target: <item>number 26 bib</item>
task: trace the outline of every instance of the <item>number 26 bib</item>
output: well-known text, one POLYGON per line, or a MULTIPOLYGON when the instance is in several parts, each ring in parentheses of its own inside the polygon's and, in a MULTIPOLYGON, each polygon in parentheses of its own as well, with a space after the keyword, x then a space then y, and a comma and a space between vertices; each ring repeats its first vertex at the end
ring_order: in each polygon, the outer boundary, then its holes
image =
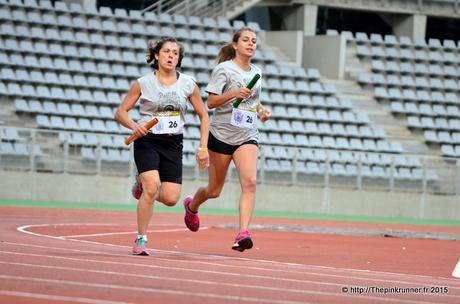
POLYGON ((160 112, 158 116, 154 116, 159 120, 157 124, 153 127, 152 126, 151 132, 155 134, 171 134, 178 133, 182 130, 182 126, 181 122, 180 113, 179 111, 175 111, 173 112, 160 112))
POLYGON ((256 129, 256 113, 252 111, 242 110, 243 109, 234 108, 232 112, 231 123, 233 125, 242 128, 256 129))

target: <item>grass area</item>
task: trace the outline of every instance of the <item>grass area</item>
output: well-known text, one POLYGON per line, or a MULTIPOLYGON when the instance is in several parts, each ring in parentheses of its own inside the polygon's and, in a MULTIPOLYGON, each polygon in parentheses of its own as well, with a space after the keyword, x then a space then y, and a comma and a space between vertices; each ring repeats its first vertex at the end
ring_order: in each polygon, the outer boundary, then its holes
MULTIPOLYGON (((336 220, 345 221, 370 222, 377 223, 388 223, 411 224, 426 225, 449 226, 460 226, 460 221, 450 220, 437 220, 425 219, 403 218, 387 218, 364 216, 338 215, 322 214, 308 214, 284 212, 264 211, 259 211, 255 210, 254 216, 265 217, 291 218, 302 219, 336 220)), ((127 211, 135 212, 137 205, 117 204, 91 203, 61 202, 22 201, 0 200, 0 206, 17 206, 28 207, 51 208, 67 208, 93 210, 104 210, 127 211)), ((238 215, 237 210, 230 210, 210 209, 206 208, 199 211, 201 214, 218 215, 238 215)), ((168 207, 161 205, 156 205, 154 209, 158 212, 183 213, 182 206, 179 204, 174 207, 168 207)))

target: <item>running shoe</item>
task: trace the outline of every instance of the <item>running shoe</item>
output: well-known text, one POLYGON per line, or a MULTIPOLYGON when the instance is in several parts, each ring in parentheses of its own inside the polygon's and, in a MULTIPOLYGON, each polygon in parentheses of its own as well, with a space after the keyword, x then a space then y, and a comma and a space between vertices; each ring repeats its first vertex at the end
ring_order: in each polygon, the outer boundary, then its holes
POLYGON ((242 252, 247 249, 251 249, 253 247, 253 243, 251 238, 251 234, 247 230, 245 231, 240 231, 236 237, 235 239, 235 243, 233 244, 232 249, 235 250, 242 252))
POLYGON ((132 194, 135 199, 139 200, 141 196, 143 191, 142 184, 141 182, 138 174, 136 174, 136 180, 132 188, 132 194))
POLYGON ((139 255, 148 256, 149 254, 146 247, 147 242, 148 241, 143 238, 137 238, 134 243, 132 251, 133 256, 134 255, 139 255))
POLYGON ((185 211, 184 221, 188 229, 194 232, 198 231, 200 226, 200 222, 198 212, 192 212, 189 207, 190 203, 192 202, 193 198, 192 196, 188 196, 184 199, 184 203, 183 203, 185 211))

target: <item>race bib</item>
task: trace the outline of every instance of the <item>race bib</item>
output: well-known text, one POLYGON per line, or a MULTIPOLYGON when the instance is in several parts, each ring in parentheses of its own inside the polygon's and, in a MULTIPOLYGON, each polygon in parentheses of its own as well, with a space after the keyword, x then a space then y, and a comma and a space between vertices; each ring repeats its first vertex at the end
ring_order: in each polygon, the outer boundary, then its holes
POLYGON ((242 128, 256 129, 256 119, 257 117, 255 112, 234 108, 232 112, 231 123, 233 125, 242 128))
POLYGON ((155 134, 172 134, 179 133, 182 131, 182 127, 180 114, 179 110, 175 112, 163 112, 157 113, 160 115, 155 116, 159 120, 157 124, 153 127, 152 126, 151 132, 155 134))

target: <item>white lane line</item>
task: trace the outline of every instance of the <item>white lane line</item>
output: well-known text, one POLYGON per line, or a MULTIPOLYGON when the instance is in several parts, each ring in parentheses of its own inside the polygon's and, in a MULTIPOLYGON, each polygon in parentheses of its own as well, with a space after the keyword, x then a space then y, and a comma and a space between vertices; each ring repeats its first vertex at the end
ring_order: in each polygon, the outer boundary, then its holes
MULTIPOLYGON (((234 288, 258 289, 268 291, 273 291, 285 293, 295 293, 309 295, 320 295, 336 297, 356 297, 360 299, 367 299, 375 301, 384 301, 384 302, 396 300, 400 303, 433 303, 429 302, 414 301, 407 299, 406 300, 385 295, 386 298, 371 296, 367 296, 363 294, 349 294, 341 293, 341 289, 345 286, 344 284, 330 283, 305 280, 304 283, 322 286, 326 286, 337 287, 337 292, 318 291, 301 289, 268 287, 263 285, 241 284, 230 283, 211 281, 196 279, 184 279, 165 276, 167 277, 150 275, 134 274, 122 272, 75 268, 71 267, 40 265, 23 263, 9 262, 4 262, 0 261, 0 264, 5 264, 9 265, 22 266, 29 268, 40 268, 60 270, 80 272, 113 275, 127 277, 133 277, 145 279, 156 279, 162 281, 169 281, 185 283, 199 284, 221 286, 226 286, 234 288)), ((450 295, 443 295, 445 299, 448 298, 460 298, 450 295)), ((199 286, 197 289, 202 290, 199 286)), ((85 260, 79 259, 83 262, 85 260)))
MULTIPOLYGON (((200 258, 210 258, 222 260, 236 260, 248 262, 257 262, 263 264, 270 264, 283 267, 283 271, 287 268, 295 268, 297 271, 300 268, 309 270, 313 268, 318 270, 335 271, 341 271, 349 273, 353 272, 362 275, 383 275, 392 277, 389 281, 394 282, 394 278, 398 277, 402 279, 438 280, 457 281, 449 277, 435 277, 426 275, 408 274, 397 273, 378 271, 356 269, 344 268, 338 268, 329 266, 313 265, 275 261, 259 259, 254 259, 239 257, 207 254, 195 253, 190 253, 177 251, 154 249, 150 249, 151 252, 156 252, 163 254, 179 255, 181 256, 186 255, 191 258, 197 257, 200 258)), ((57 237, 44 234, 35 233, 27 230, 27 229, 35 227, 38 225, 25 225, 17 228, 17 230, 23 233, 40 237, 44 237, 62 240, 67 240, 63 237, 57 237)), ((74 239, 67 239, 70 241, 113 247, 124 248, 130 248, 132 247, 105 243, 74 239)), ((51 224, 43 224, 39 226, 49 225, 53 225, 51 224)))
MULTIPOLYGON (((121 226, 126 227, 126 225, 114 224, 87 223, 59 223, 57 224, 45 224, 29 225, 18 227, 17 230, 26 233, 32 233, 26 230, 30 228, 43 227, 51 227, 55 228, 59 226, 96 226, 94 227, 101 226, 121 226)), ((137 234, 137 231, 126 231, 124 232, 117 232, 105 233, 89 234, 71 235, 55 236, 53 237, 60 238, 77 238, 90 237, 101 236, 118 235, 133 234, 137 234)), ((190 231, 186 228, 176 228, 172 229, 159 229, 149 230, 146 232, 151 233, 178 232, 190 231)), ((169 225, 163 224, 165 225, 155 225, 156 227, 175 226, 173 225, 169 225)), ((206 230, 211 227, 205 226, 200 228, 200 230, 206 230)), ((41 236, 45 236, 47 235, 39 234, 41 236)))
MULTIPOLYGON (((118 235, 122 235, 131 234, 136 235, 138 231, 131 231, 127 232, 121 232, 103 233, 91 234, 71 235, 62 236, 60 237, 67 238, 77 238, 90 237, 101 236, 118 235)), ((176 232, 180 232, 189 231, 188 229, 184 228, 179 228, 175 229, 171 229, 153 230, 149 230, 146 232, 151 233, 155 233, 176 232)), ((201 229, 205 230, 209 228, 207 227, 200 227, 200 231, 201 229)))
MULTIPOLYGON (((280 288, 247 284, 241 284, 212 281, 196 279, 183 279, 169 276, 167 277, 150 275, 134 274, 122 272, 108 271, 97 270, 91 269, 86 269, 66 267, 58 266, 49 266, 32 264, 9 262, 1 262, 0 260, 0 264, 16 265, 18 266, 42 268, 63 270, 70 271, 96 273, 101 274, 114 275, 126 277, 135 277, 145 279, 157 279, 161 281, 170 281, 186 283, 210 285, 221 286, 227 286, 233 288, 259 289, 271 291, 286 292, 298 293, 303 294, 323 294, 325 293, 310 292, 306 290, 303 290, 291 288, 280 288)), ((330 283, 320 283, 311 281, 311 283, 315 284, 337 286, 341 286, 341 285, 330 283)), ((334 293, 326 293, 328 294, 335 295, 334 293)))
POLYGON ((460 260, 459 260, 456 265, 452 273, 452 276, 456 278, 460 278, 460 260))
POLYGON ((47 294, 27 292, 10 291, 4 290, 0 290, 0 295, 7 296, 19 297, 37 299, 49 301, 68 302, 86 303, 93 304, 127 304, 127 302, 110 301, 93 299, 87 298, 78 297, 64 296, 60 296, 47 294))
MULTIPOLYGON (((382 297, 367 296, 362 294, 358 295, 343 293, 339 292, 344 285, 329 283, 321 283, 313 281, 308 281, 308 283, 320 285, 331 285, 337 287, 338 292, 321 291, 293 289, 289 288, 280 288, 243 284, 237 284, 191 279, 184 279, 158 276, 135 274, 129 274, 121 272, 94 270, 85 270, 78 268, 55 266, 49 266, 21 263, 13 263, 9 262, 8 264, 18 266, 42 268, 49 269, 81 272, 103 274, 127 277, 133 277, 145 279, 152 279, 162 281, 171 281, 185 283, 199 284, 221 286, 226 286, 232 288, 256 289, 268 291, 276 291, 284 294, 289 293, 294 293, 306 295, 316 295, 332 297, 347 298, 359 297, 359 299, 363 299, 372 300, 374 304, 376 301, 393 302, 398 299, 398 303, 406 303, 415 304, 419 303, 432 304, 439 302, 431 302, 425 301, 394 298, 388 296, 382 297)), ((62 277, 59 281, 63 281, 62 277)), ((199 288, 195 290, 200 290, 199 288)))
MULTIPOLYGON (((30 228, 41 227, 46 227, 69 226, 114 226, 115 224, 103 224, 87 223, 83 224, 79 223, 75 223, 67 224, 62 223, 58 224, 50 224, 30 225, 22 226, 17 228, 20 232, 31 234, 35 234, 26 230, 30 228)), ((133 234, 137 234, 137 231, 126 231, 124 232, 118 232, 104 233, 90 234, 70 235, 56 236, 52 236, 60 239, 67 238, 77 238, 90 237, 101 236, 118 235, 133 234)), ((154 233, 175 232, 179 232, 190 231, 185 228, 176 228, 174 229, 162 229, 148 230, 147 233, 154 233)), ((210 228, 206 226, 200 228, 200 230, 206 230, 210 228)), ((40 236, 48 236, 50 235, 37 234, 40 236)), ((167 225, 161 225, 162 227, 167 225)), ((120 224, 116 224, 118 226, 120 224)))
MULTIPOLYGON (((148 288, 111 284, 93 283, 73 281, 65 281, 50 279, 4 275, 0 275, 0 279, 5 279, 9 281, 15 280, 20 281, 28 281, 53 284, 53 286, 58 285, 68 285, 82 287, 86 288, 90 287, 95 288, 144 293, 156 295, 161 294, 181 296, 187 297, 187 301, 190 301, 190 298, 197 297, 209 299, 210 298, 222 300, 227 300, 239 302, 247 301, 248 302, 262 303, 285 304, 305 304, 305 302, 289 301, 269 299, 254 297, 250 297, 226 295, 210 293, 204 293, 199 291, 187 292, 189 291, 172 290, 149 287, 148 288)), ((421 302, 413 302, 417 304, 421 302)))
MULTIPOLYGON (((72 261, 85 262, 89 262, 98 264, 117 265, 121 265, 135 267, 159 269, 166 270, 183 271, 195 273, 208 274, 213 274, 240 278, 243 277, 272 280, 277 282, 282 281, 290 282, 295 283, 299 283, 310 282, 305 280, 299 279, 292 279, 276 276, 266 275, 244 274, 237 272, 233 272, 213 270, 209 270, 189 268, 178 267, 169 265, 165 266, 150 264, 137 263, 133 262, 109 261, 105 260, 85 259, 58 256, 54 255, 46 255, 27 253, 12 252, 8 251, 1 250, 0 253, 4 253, 10 255, 17 255, 38 257, 55 259, 72 261)), ((78 252, 84 252, 83 250, 78 252)))
MULTIPOLYGON (((281 281, 290 283, 313 284, 328 286, 336 286, 338 289, 342 287, 350 285, 349 283, 336 283, 322 282, 317 280, 293 279, 285 278, 277 276, 249 274, 244 274, 237 272, 230 272, 177 267, 135 263, 131 262, 123 262, 102 260, 85 259, 65 257, 52 255, 46 255, 27 253, 23 253, 4 251, 0 251, 0 252, 10 256, 16 255, 37 258, 37 257, 55 260, 66 260, 75 262, 93 263, 120 266, 139 267, 144 269, 148 268, 168 270, 206 274, 220 275, 230 277, 247 278, 267 280, 277 282, 281 281)), ((329 275, 317 274, 321 276, 350 279, 356 280, 356 279, 364 281, 360 285, 366 286, 370 285, 370 282, 375 281, 385 282, 387 284, 392 284, 391 287, 395 284, 406 284, 410 287, 414 286, 414 282, 403 282, 364 278, 356 278, 345 275, 329 275)), ((443 295, 443 297, 447 297, 460 298, 460 295, 443 295)), ((253 288, 266 288, 264 287, 257 287, 257 285, 249 285, 253 288)), ((455 289, 460 289, 460 288, 450 287, 449 288, 451 292, 455 289)), ((280 291, 287 290, 285 291, 293 290, 294 293, 296 289, 283 289, 280 291)), ((359 284, 354 281, 353 286, 359 286, 359 284)), ((158 277, 161 279, 170 279, 165 277, 158 277)), ((328 293, 331 295, 339 296, 333 293, 328 293)), ((91 267, 86 267, 83 269, 91 269, 91 267)), ((310 275, 310 273, 304 273, 304 275, 310 275)), ((0 262, 7 264, 10 262, 0 262)), ((229 284, 221 282, 220 284, 229 284)), ((347 296, 345 293, 341 296, 347 296)), ((425 284, 432 283, 431 281, 425 284)), ((246 269, 251 267, 245 267, 246 269)), ((206 282, 202 284, 207 284, 206 282)))
POLYGON ((32 227, 48 227, 67 226, 122 226, 118 223, 90 223, 87 222, 83 223, 58 223, 48 224, 50 223, 44 224, 36 224, 20 226, 23 227, 29 228, 32 227))

